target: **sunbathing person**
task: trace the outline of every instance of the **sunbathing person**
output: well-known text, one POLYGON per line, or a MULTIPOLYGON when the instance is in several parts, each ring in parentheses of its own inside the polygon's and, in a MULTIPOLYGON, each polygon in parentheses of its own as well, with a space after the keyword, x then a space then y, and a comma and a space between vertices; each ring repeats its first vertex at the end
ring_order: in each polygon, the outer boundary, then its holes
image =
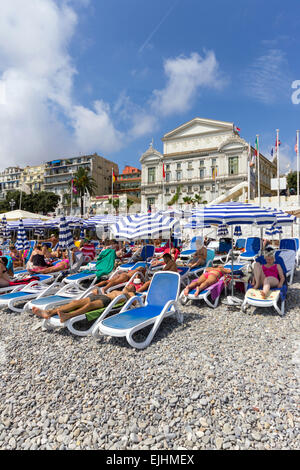
POLYGON ((106 308, 110 303, 114 299, 120 295, 124 294, 127 300, 135 295, 136 290, 134 286, 128 286, 121 290, 115 290, 105 295, 101 294, 98 289, 94 289, 88 297, 82 299, 74 300, 65 305, 60 306, 49 310, 42 310, 36 307, 32 308, 33 313, 41 318, 48 319, 55 315, 59 315, 61 324, 72 318, 97 309, 106 308))
MULTIPOLYGON (((172 257, 169 253, 165 253, 163 257, 164 265, 163 269, 160 271, 167 271, 178 272, 178 268, 175 261, 174 261, 172 257)), ((152 280, 147 280, 141 287, 137 289, 137 293, 141 293, 147 291, 150 285, 151 281, 152 280)))
POLYGON ((144 276, 146 271, 146 268, 142 267, 140 267, 133 270, 125 271, 117 271, 110 279, 98 282, 95 286, 102 287, 102 294, 106 294, 107 290, 117 285, 122 284, 126 284, 131 278, 134 274, 139 272, 140 273, 144 276))
POLYGON ((192 269, 192 268, 204 266, 206 262, 207 256, 207 249, 204 245, 204 241, 202 236, 197 240, 196 245, 197 249, 192 259, 187 263, 188 267, 192 269))
POLYGON ((16 249, 14 244, 11 244, 9 248, 10 250, 9 256, 10 256, 13 262, 13 266, 16 267, 23 267, 23 259, 19 251, 16 249))
POLYGON ((0 258, 0 288, 4 287, 8 287, 10 283, 10 278, 7 271, 7 258, 0 258))
POLYGON ((275 264, 275 256, 274 251, 264 251, 264 257, 266 261, 266 265, 262 265, 258 262, 255 263, 253 269, 254 279, 252 283, 254 289, 258 289, 262 287, 261 295, 265 299, 269 294, 272 287, 280 288, 283 286, 285 279, 283 271, 280 264, 275 264))
POLYGON ((205 272, 196 280, 192 281, 184 290, 184 294, 186 297, 189 293, 189 291, 196 288, 195 295, 196 296, 202 291, 219 281, 221 277, 225 274, 231 274, 231 269, 224 268, 223 266, 219 266, 214 268, 215 267, 206 268, 205 272))

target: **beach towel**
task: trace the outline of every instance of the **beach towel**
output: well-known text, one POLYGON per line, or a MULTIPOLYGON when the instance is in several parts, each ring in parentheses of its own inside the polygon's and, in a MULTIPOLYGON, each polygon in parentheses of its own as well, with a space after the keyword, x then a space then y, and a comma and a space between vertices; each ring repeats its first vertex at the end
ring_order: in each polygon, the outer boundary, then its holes
POLYGON ((116 257, 116 253, 115 250, 111 249, 107 249, 105 250, 104 250, 98 255, 96 263, 96 272, 97 280, 99 280, 103 275, 107 275, 110 274, 114 267, 116 257))
MULTIPOLYGON (((93 321, 99 318, 101 314, 105 311, 106 307, 98 309, 88 312, 85 314, 87 320, 89 321, 93 321)), ((125 301, 124 299, 124 301, 120 301, 120 303, 116 304, 112 310, 112 313, 119 309, 124 305, 125 301)))
POLYGON ((39 277, 38 276, 34 276, 32 277, 23 279, 12 281, 10 281, 9 286, 15 286, 19 285, 28 284, 33 281, 39 281, 39 277))

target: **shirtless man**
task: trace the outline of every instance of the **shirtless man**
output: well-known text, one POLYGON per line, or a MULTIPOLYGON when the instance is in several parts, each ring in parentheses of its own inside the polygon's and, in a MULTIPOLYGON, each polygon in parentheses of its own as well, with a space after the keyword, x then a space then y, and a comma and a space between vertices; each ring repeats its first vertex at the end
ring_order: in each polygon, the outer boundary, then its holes
POLYGON ((115 290, 105 295, 98 293, 98 289, 94 289, 91 294, 87 297, 82 299, 72 301, 67 304, 48 310, 42 310, 36 307, 32 308, 33 313, 41 318, 48 319, 55 315, 58 315, 61 323, 63 323, 72 318, 79 315, 95 310, 102 308, 106 308, 112 300, 121 295, 125 296, 126 300, 134 296, 136 291, 134 286, 130 286, 126 287, 121 291, 115 290))
POLYGON ((98 287, 102 287, 102 294, 106 294, 107 290, 117 285, 127 283, 135 273, 139 272, 143 275, 145 275, 146 269, 147 268, 141 267, 138 268, 133 270, 125 271, 118 271, 113 275, 111 279, 104 281, 99 282, 99 283, 95 285, 98 287))
MULTIPOLYGON (((169 253, 165 253, 163 256, 163 259, 165 264, 162 270, 160 271, 167 271, 178 272, 178 269, 176 263, 172 257, 169 253)), ((150 285, 151 281, 151 279, 143 284, 143 286, 138 289, 137 292, 140 293, 147 291, 150 285)))

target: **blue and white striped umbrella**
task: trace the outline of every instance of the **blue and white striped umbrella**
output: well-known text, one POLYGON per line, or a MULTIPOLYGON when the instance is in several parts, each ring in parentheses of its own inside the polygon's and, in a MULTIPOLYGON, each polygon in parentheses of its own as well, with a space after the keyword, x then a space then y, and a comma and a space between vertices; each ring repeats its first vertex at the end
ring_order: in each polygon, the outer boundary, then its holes
POLYGON ((28 249, 29 249, 29 243, 27 238, 26 231, 25 231, 22 219, 19 220, 19 225, 17 235, 17 239, 15 245, 15 246, 18 251, 22 251, 28 249))
POLYGON ((66 249, 66 250, 70 250, 74 248, 75 246, 71 232, 71 231, 67 222, 64 216, 62 216, 60 220, 59 233, 59 248, 63 250, 66 249))
POLYGON ((231 202, 216 205, 206 206, 194 212, 194 213, 190 221, 194 219, 203 221, 203 223, 220 225, 221 224, 231 225, 254 224, 262 227, 264 226, 268 226, 277 221, 273 210, 268 210, 252 204, 241 203, 237 202, 231 202))
POLYGON ((236 226, 234 232, 234 236, 238 237, 242 236, 242 231, 240 226, 236 226))
POLYGON ((265 230, 265 234, 271 236, 278 234, 282 234, 282 227, 277 225, 272 225, 271 227, 265 230))
POLYGON ((217 232, 217 236, 219 236, 219 237, 228 235, 228 229, 226 225, 224 224, 220 225, 219 224, 217 232))
POLYGON ((277 224, 281 226, 284 225, 290 225, 296 222, 297 218, 294 216, 283 211, 279 209, 266 208, 269 210, 273 211, 276 216, 277 222, 277 224))
POLYGON ((83 224, 81 224, 80 233, 80 239, 83 239, 85 236, 85 230, 83 224))
POLYGON ((165 216, 158 213, 152 213, 132 215, 125 216, 120 218, 117 223, 113 224, 110 228, 113 238, 120 240, 128 240, 126 241, 143 239, 160 238, 168 239, 172 236, 175 238, 181 238, 181 234, 179 220, 165 216))
POLYGON ((44 236, 45 232, 45 229, 42 227, 37 227, 36 229, 35 227, 34 233, 35 235, 44 236))
POLYGON ((10 237, 10 231, 7 222, 6 216, 4 215, 1 222, 1 236, 5 239, 9 239, 10 237))

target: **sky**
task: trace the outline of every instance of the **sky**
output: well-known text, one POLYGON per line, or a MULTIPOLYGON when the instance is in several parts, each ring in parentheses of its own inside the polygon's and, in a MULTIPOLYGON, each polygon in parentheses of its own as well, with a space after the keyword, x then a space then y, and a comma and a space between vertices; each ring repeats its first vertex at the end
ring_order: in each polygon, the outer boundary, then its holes
POLYGON ((256 134, 259 135, 260 151, 269 158, 276 139, 276 129, 279 129, 281 174, 296 167, 296 130, 300 128, 300 27, 300 5, 298 0, 263 2, 256 0, 233 1, 213 0, 206 2, 199 0, 54 0, 0 0, 0 169, 15 165, 36 165, 52 159, 96 153, 118 163, 121 172, 126 164, 140 166, 139 160, 152 141, 158 151, 163 152, 162 136, 176 127, 196 117, 232 122, 241 129, 240 136, 254 146, 256 134))

